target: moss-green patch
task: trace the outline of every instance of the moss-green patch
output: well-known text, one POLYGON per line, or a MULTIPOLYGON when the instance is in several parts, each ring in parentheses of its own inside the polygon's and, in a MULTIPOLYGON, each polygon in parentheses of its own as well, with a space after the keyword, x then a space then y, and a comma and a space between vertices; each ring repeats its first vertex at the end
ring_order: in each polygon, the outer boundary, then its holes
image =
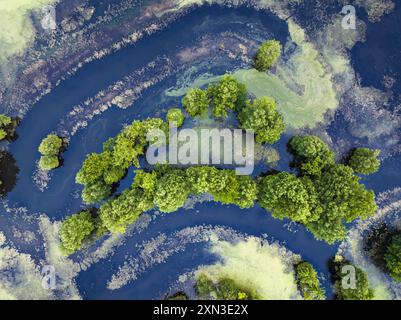
POLYGON ((276 244, 261 243, 259 239, 251 237, 233 244, 229 242, 211 238, 211 243, 210 252, 220 258, 221 262, 211 265, 202 267, 198 269, 197 274, 204 273, 214 281, 226 277, 234 280, 238 285, 250 288, 255 289, 263 299, 301 299, 296 283, 292 263, 296 257, 276 244))

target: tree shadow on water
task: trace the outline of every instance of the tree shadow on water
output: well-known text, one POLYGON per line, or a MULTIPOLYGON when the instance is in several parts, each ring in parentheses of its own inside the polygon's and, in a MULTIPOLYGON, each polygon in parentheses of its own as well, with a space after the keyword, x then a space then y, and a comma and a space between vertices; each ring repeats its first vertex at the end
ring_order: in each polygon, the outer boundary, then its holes
POLYGON ((0 183, 1 181, 0 188, 0 197, 6 196, 15 186, 17 182, 17 177, 20 170, 19 169, 13 156, 10 152, 4 150, 0 150, 0 183))

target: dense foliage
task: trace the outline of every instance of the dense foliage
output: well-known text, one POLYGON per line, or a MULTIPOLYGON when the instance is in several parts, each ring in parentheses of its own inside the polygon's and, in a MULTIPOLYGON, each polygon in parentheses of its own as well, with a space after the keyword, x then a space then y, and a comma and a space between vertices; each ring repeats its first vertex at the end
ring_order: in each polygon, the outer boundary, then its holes
POLYGON ((323 300, 326 298, 324 290, 323 290, 317 277, 317 274, 312 265, 304 261, 296 265, 295 269, 297 284, 299 289, 303 296, 305 300, 323 300))
POLYGON ((0 114, 0 141, 6 138, 7 136, 7 132, 6 128, 12 123, 12 119, 9 117, 2 114, 0 114))
POLYGON ((247 95, 247 91, 245 86, 237 81, 234 77, 229 75, 225 75, 218 83, 212 85, 208 88, 208 92, 211 99, 213 110, 213 114, 216 118, 227 117, 229 111, 240 110, 244 106, 246 99, 247 95))
POLYGON ((302 172, 300 177, 284 172, 269 175, 260 179, 258 185, 258 200, 261 206, 270 211, 275 218, 287 218, 304 224, 314 235, 317 239, 326 241, 330 244, 343 239, 346 233, 344 222, 350 223, 357 218, 367 218, 377 210, 373 191, 366 190, 364 186, 359 183, 359 178, 349 166, 334 163, 334 154, 325 143, 315 136, 296 136, 290 140, 290 147, 295 157, 295 161, 302 172))
POLYGON ((259 71, 266 71, 276 64, 281 52, 281 45, 279 41, 275 40, 270 40, 263 43, 259 48, 256 54, 254 61, 254 67, 259 71))
POLYGON ((380 153, 380 150, 374 150, 366 148, 358 148, 352 151, 348 164, 355 172, 363 174, 369 174, 377 172, 379 168, 380 164, 378 157, 380 153))
POLYGON ((203 298, 207 298, 212 297, 218 300, 257 300, 261 298, 255 289, 254 289, 239 285, 237 282, 232 279, 228 278, 223 278, 219 279, 216 283, 211 280, 208 276, 202 273, 197 277, 196 282, 196 290, 199 297, 203 298))
POLYGON ((256 142, 261 143, 267 143, 271 144, 278 141, 285 129, 284 118, 276 109, 276 104, 275 100, 269 97, 264 97, 260 99, 255 99, 252 103, 246 100, 245 107, 241 109, 239 116, 240 126, 245 129, 251 129, 255 131, 256 135, 256 142))
POLYGON ((321 208, 317 201, 317 195, 313 185, 307 177, 303 178, 297 178, 295 175, 285 172, 266 176, 260 180, 258 188, 258 200, 261 206, 267 210, 271 211, 273 216, 280 219, 284 218, 288 218, 294 221, 305 223, 312 221, 316 221, 319 217, 321 213, 321 208))
POLYGON ((206 91, 198 88, 191 88, 187 93, 185 97, 183 98, 182 103, 185 109, 189 116, 194 117, 199 115, 203 115, 207 112, 210 102, 206 91))
POLYGON ((84 242, 92 233, 95 229, 95 223, 89 211, 83 211, 79 213, 74 215, 73 215, 65 220, 62 225, 59 232, 61 243, 61 247, 66 254, 70 254, 82 248, 84 242))
POLYGON ((170 108, 167 113, 166 118, 168 123, 172 122, 175 123, 177 127, 180 127, 183 123, 185 118, 180 108, 170 108))
POLYGON ((99 202, 110 196, 113 185, 121 180, 125 175, 129 167, 133 165, 139 168, 139 157, 145 154, 145 149, 148 144, 146 136, 152 129, 161 129, 168 135, 168 124, 161 119, 157 118, 150 118, 143 121, 135 121, 114 138, 108 140, 103 147, 103 152, 99 154, 93 153, 88 155, 76 177, 76 182, 85 186, 82 195, 84 203, 92 203, 99 202))
POLYGON ((39 167, 43 170, 50 170, 59 167, 59 156, 61 149, 63 145, 63 139, 58 136, 53 134, 49 134, 46 138, 43 139, 38 149, 41 154, 41 157, 39 163, 39 167))
POLYGON ((398 235, 393 236, 391 243, 388 245, 384 258, 387 267, 390 273, 390 274, 396 281, 401 282, 401 234, 396 234, 398 235))
MULTIPOLYGON (((347 261, 341 262, 336 262, 334 268, 334 286, 336 294, 337 299, 342 300, 369 300, 373 299, 374 295, 372 288, 370 286, 368 278, 366 272, 347 261), (343 277, 350 275, 348 274, 342 274, 342 267, 346 265, 354 268, 355 272, 355 279, 350 280, 355 283, 355 288, 345 287, 343 283, 343 277)), ((349 282, 347 278, 345 282, 349 282)))

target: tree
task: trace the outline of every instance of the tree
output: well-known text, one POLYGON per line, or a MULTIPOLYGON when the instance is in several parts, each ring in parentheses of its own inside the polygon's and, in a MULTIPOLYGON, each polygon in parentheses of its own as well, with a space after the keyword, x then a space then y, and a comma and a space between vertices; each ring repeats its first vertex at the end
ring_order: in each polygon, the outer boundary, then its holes
POLYGON ((229 75, 225 75, 219 82, 214 85, 209 86, 208 90, 209 94, 212 98, 213 111, 213 115, 217 118, 227 117, 229 111, 240 110, 243 106, 245 102, 247 94, 247 91, 245 86, 237 81, 234 77, 229 75))
POLYGON ((302 173, 310 175, 314 175, 318 176, 325 167, 329 165, 334 164, 334 153, 330 149, 327 144, 322 141, 319 137, 311 135, 307 135, 303 136, 295 136, 290 140, 289 145, 292 152, 295 156, 295 160, 296 164, 300 167, 302 173))
POLYGON ((169 123, 171 122, 175 122, 177 127, 180 127, 183 123, 185 118, 180 108, 172 108, 168 110, 166 118, 169 123))
POLYGON ((319 219, 321 213, 321 209, 317 199, 316 191, 310 181, 301 179, 292 174, 285 172, 266 176, 259 181, 258 190, 258 200, 261 206, 267 210, 271 211, 273 216, 280 219, 287 218, 297 222, 306 223, 319 219))
POLYGON ((267 143, 271 144, 278 141, 285 129, 284 118, 276 109, 276 105, 275 100, 269 97, 263 97, 261 99, 257 99, 252 102, 247 101, 244 108, 243 107, 239 113, 239 120, 241 128, 254 130, 256 137, 256 142, 261 143, 267 143))
POLYGON ((206 91, 203 90, 198 88, 191 88, 187 93, 185 97, 183 98, 182 103, 185 109, 189 116, 194 117, 199 115, 203 115, 207 112, 210 102, 206 91))
POLYGON ((43 139, 38 149, 42 155, 39 161, 39 167, 43 170, 50 170, 59 167, 59 156, 60 150, 63 144, 63 140, 58 136, 53 134, 49 134, 45 139, 43 139))
POLYGON ((384 258, 387 267, 390 273, 390 274, 396 281, 401 282, 401 234, 394 235, 390 243, 387 248, 384 258))
POLYGON ((281 45, 279 41, 275 40, 270 40, 265 42, 261 45, 257 51, 254 61, 254 67, 259 71, 265 71, 269 70, 272 66, 276 64, 281 52, 281 45))
POLYGON ((160 211, 165 212, 173 212, 183 206, 190 192, 190 188, 184 174, 181 170, 172 170, 160 178, 157 183, 154 198, 154 204, 158 207, 160 211))
POLYGON ((82 192, 82 199, 84 203, 89 204, 100 202, 104 200, 110 196, 112 191, 112 186, 105 183, 102 180, 98 180, 94 182, 86 185, 85 186, 82 192))
POLYGON ((337 262, 334 267, 334 281, 335 279, 334 286, 337 298, 337 299, 342 300, 369 300, 373 299, 374 295, 373 291, 370 286, 368 278, 366 272, 347 261, 337 262), (352 289, 352 284, 347 281, 347 287, 343 283, 343 278, 345 275, 349 276, 352 274, 343 274, 343 266, 347 266, 352 268, 355 272, 355 279, 351 279, 355 287, 352 289))
POLYGON ((7 137, 7 133, 4 129, 0 129, 0 141, 6 138, 7 137))
POLYGON ((49 134, 46 138, 44 138, 39 146, 39 151, 42 155, 49 156, 58 156, 58 155, 63 144, 63 140, 59 137, 58 136, 53 134, 49 134))
POLYGON ((57 156, 51 156, 53 155, 48 156, 46 155, 42 155, 39 161, 39 165, 40 169, 45 170, 51 170, 55 168, 59 167, 59 160, 57 156))
POLYGON ((126 190, 116 197, 110 200, 101 206, 99 216, 104 226, 113 233, 125 233, 127 226, 135 222, 142 213, 152 208, 152 203, 145 195, 142 189, 135 187, 131 187, 130 189, 126 190))
POLYGON ((317 277, 317 274, 312 265, 307 262, 303 261, 296 265, 295 270, 297 283, 300 290, 305 300, 322 300, 326 299, 324 290, 323 290, 317 277))
POLYGON ((61 243, 61 247, 65 252, 67 254, 71 254, 78 250, 82 248, 86 239, 91 235, 95 228, 95 224, 90 212, 86 211, 83 211, 70 217, 63 221, 59 232, 61 243))
POLYGON ((9 117, 2 114, 0 114, 0 141, 7 137, 7 132, 5 129, 12 123, 12 119, 9 117))
POLYGON ((348 164, 355 172, 363 174, 370 174, 378 171, 380 164, 378 157, 380 153, 380 150, 374 150, 366 148, 358 148, 353 151, 349 160, 348 164))

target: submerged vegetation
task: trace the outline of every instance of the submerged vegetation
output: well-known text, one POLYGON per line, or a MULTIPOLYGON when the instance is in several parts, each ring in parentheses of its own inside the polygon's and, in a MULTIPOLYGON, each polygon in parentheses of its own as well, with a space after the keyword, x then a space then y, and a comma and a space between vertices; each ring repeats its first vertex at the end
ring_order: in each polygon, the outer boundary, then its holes
POLYGON ((41 154, 41 157, 39 161, 39 165, 40 169, 45 170, 50 170, 56 168, 60 166, 60 161, 59 157, 62 150, 64 144, 63 139, 58 136, 53 134, 49 134, 46 138, 43 139, 38 149, 41 154))

